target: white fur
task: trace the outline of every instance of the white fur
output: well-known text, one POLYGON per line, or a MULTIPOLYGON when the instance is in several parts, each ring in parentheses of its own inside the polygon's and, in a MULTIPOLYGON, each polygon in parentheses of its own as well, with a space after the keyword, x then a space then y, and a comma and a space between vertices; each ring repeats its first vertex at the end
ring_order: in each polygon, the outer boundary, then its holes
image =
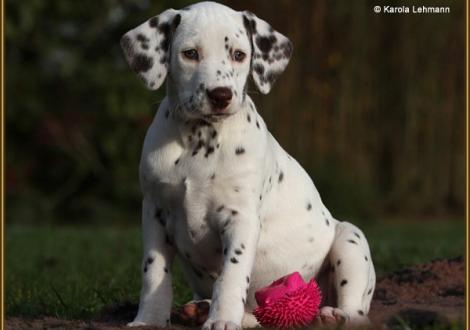
POLYGON ((140 167, 140 179, 144 197, 142 215, 144 249, 141 296, 138 315, 130 325, 168 325, 172 300, 171 267, 174 256, 179 257, 187 280, 196 297, 212 299, 209 317, 203 329, 237 329, 257 324, 251 313, 256 306, 254 292, 282 276, 298 270, 306 280, 316 277, 322 288, 326 304, 336 309, 323 307, 322 316, 340 315, 352 323, 366 321, 375 281, 375 273, 366 239, 361 231, 351 224, 334 219, 323 203, 311 179, 299 164, 283 150, 269 132, 250 98, 245 94, 245 85, 250 73, 260 90, 267 93, 275 79, 265 79, 271 71, 278 76, 287 64, 291 51, 288 39, 270 28, 268 24, 250 13, 236 11, 215 3, 205 2, 191 6, 188 10, 167 10, 160 22, 170 22, 179 14, 180 22, 171 33, 171 47, 161 53, 141 48, 136 37, 140 33, 149 38, 152 47, 166 38, 147 22, 126 34, 127 40, 123 45, 128 60, 132 67, 136 54, 155 58, 151 69, 137 71, 150 88, 158 88, 166 75, 168 95, 161 104, 145 138, 140 167), (233 91, 234 96, 223 117, 214 117, 205 90, 224 86, 233 91), (272 48, 263 59, 256 41, 259 36, 274 36, 272 48), (230 49, 240 49, 248 55, 243 63, 233 61, 225 46, 227 36, 230 49), (199 62, 189 61, 181 54, 187 48, 197 48, 201 58, 199 62), (246 21, 258 27, 251 34, 246 31, 246 21), (255 63, 263 65, 264 72, 252 72, 255 63), (284 49, 282 57, 275 49, 284 49))

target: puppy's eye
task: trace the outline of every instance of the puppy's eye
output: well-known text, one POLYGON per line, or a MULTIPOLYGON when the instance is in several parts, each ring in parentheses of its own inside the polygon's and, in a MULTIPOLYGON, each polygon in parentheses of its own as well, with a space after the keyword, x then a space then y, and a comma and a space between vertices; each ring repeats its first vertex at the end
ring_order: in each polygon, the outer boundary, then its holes
POLYGON ((199 59, 199 55, 197 50, 195 49, 190 49, 183 51, 183 55, 188 59, 196 61, 200 60, 199 59))
POLYGON ((233 57, 232 55, 234 61, 239 62, 243 62, 244 58, 245 60, 246 55, 245 53, 239 50, 237 50, 233 53, 233 57))

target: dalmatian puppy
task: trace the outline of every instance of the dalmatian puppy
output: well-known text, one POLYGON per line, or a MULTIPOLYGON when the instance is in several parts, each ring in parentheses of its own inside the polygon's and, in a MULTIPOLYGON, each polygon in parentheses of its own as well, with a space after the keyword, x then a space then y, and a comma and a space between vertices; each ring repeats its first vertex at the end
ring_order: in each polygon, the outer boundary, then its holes
POLYGON ((202 329, 236 329, 258 325, 251 312, 256 306, 254 295, 256 290, 287 274, 298 270, 306 280, 315 277, 320 284, 324 297, 323 305, 316 320, 318 324, 347 322, 353 324, 366 322, 375 282, 375 273, 367 241, 363 233, 354 225, 336 220, 324 205, 313 183, 305 171, 274 139, 247 93, 247 84, 250 76, 261 93, 266 94, 287 65, 292 53, 291 42, 267 23, 250 12, 238 12, 214 2, 203 2, 178 10, 168 9, 125 34, 121 41, 127 62, 150 89, 155 90, 166 80, 167 95, 162 102, 146 135, 140 165, 140 180, 143 193, 142 216, 143 242, 142 287, 138 313, 129 326, 153 325, 169 326, 172 301, 172 263, 175 257, 179 258, 186 278, 197 299, 211 299, 210 312, 202 329))

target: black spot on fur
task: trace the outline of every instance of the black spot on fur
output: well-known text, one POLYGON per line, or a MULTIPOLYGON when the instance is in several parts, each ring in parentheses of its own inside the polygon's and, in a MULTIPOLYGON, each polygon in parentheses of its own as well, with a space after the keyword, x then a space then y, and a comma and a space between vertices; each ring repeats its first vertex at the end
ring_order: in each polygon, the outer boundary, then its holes
POLYGON ((329 220, 325 218, 326 225, 329 226, 330 224, 329 220))
POLYGON ((235 264, 239 262, 238 261, 235 257, 232 257, 230 260, 231 262, 235 264))
POLYGON ((240 155, 245 153, 245 149, 242 147, 237 147, 235 151, 236 156, 237 155, 240 155))
POLYGON ((260 128, 260 126, 258 121, 256 121, 256 125, 259 130, 260 128))
POLYGON ((234 210, 232 210, 231 213, 233 215, 237 215, 238 213, 238 211, 234 210))
POLYGON ((140 33, 139 33, 136 38, 139 42, 149 42, 149 39, 144 35, 140 33))
POLYGON ((173 244, 173 243, 170 237, 168 236, 170 235, 166 235, 166 244, 170 245, 171 247, 173 244))
POLYGON ((146 260, 147 264, 152 264, 154 260, 152 257, 150 257, 146 260))
POLYGON ((266 81, 270 83, 271 84, 273 84, 277 78, 280 74, 280 72, 277 72, 271 71, 267 73, 266 77, 266 81))
POLYGON ((180 159, 179 157, 178 160, 177 158, 174 164, 177 165, 179 163, 180 159))
POLYGON ((152 68, 154 63, 152 58, 147 56, 143 54, 138 54, 132 59, 131 68, 136 72, 146 72, 152 68))
POLYGON ((281 171, 278 178, 278 182, 281 183, 283 181, 284 175, 282 171, 281 171))
POLYGON ((166 221, 164 216, 163 215, 163 210, 159 208, 157 208, 155 212, 155 217, 159 222, 162 226, 164 226, 166 225, 166 221))
POLYGON ((207 158, 210 154, 214 152, 215 149, 213 148, 215 147, 209 146, 206 151, 205 157, 207 158))
POLYGON ((230 224, 231 220, 232 219, 228 219, 224 222, 223 226, 224 228, 228 226, 230 224))
POLYGON ((309 212, 312 208, 312 207, 311 203, 308 203, 306 207, 306 208, 309 212))
POLYGON ((179 25, 181 21, 181 15, 179 14, 177 14, 174 18, 172 22, 171 28, 172 26, 172 32, 174 32, 179 25))
POLYGON ((121 38, 120 43, 121 47, 122 47, 126 54, 126 55, 130 56, 132 53, 133 48, 132 46, 132 42, 130 37, 126 35, 125 35, 121 38))
MULTIPOLYGON (((243 23, 249 37, 255 33, 256 33, 256 21, 253 19, 248 18, 247 15, 243 15, 243 23)), ((254 14, 248 13, 248 15, 252 15, 254 14)))
POLYGON ((167 273, 168 273, 168 270, 165 266, 164 268, 164 272, 167 273))
POLYGON ((250 279, 247 275, 246 280, 247 281, 245 282, 250 283, 250 279))
POLYGON ((343 279, 340 283, 340 285, 341 287, 347 284, 349 282, 347 280, 343 279))
POLYGON ((286 41, 286 42, 281 45, 280 44, 280 49, 284 50, 283 51, 283 54, 285 58, 290 58, 292 54, 293 47, 291 42, 290 41, 286 41))
POLYGON ((337 266, 339 266, 341 264, 341 260, 338 260, 337 262, 337 266))
MULTIPOLYGON (((160 48, 161 48, 166 51, 169 49, 171 34, 174 32, 181 21, 181 15, 177 14, 173 19, 171 23, 167 22, 163 23, 158 26, 158 30, 163 34, 163 38, 160 44, 160 48)), ((163 57, 161 61, 161 63, 165 63, 167 58, 163 57)))
POLYGON ((367 260, 368 262, 368 257, 366 256, 364 256, 366 262, 367 260))
POLYGON ((360 235, 356 232, 354 232, 354 234, 356 237, 360 239, 360 235))
POLYGON ((241 247, 243 249, 245 249, 245 246, 242 242, 241 247))
POLYGON ((353 244, 357 244, 355 245, 359 244, 355 241, 351 239, 350 239, 346 241, 353 244))
POLYGON ((227 253, 227 248, 224 248, 223 253, 225 256, 227 253))
POLYGON ((362 310, 358 310, 358 314, 360 315, 364 315, 364 312, 362 310))
POLYGON ((271 36, 258 36, 256 39, 256 44, 260 50, 264 53, 268 53, 272 49, 273 45, 277 40, 275 36, 273 35, 269 35, 271 36))
POLYGON ((224 209, 224 205, 222 205, 217 208, 217 212, 220 212, 224 209))
POLYGON ((236 253, 234 254, 241 255, 242 253, 243 252, 239 249, 236 249, 234 252, 236 253))
POLYGON ((149 22, 149 26, 153 28, 156 28, 158 25, 158 17, 156 16, 151 18, 150 18, 148 22, 149 22))
POLYGON ((250 122, 251 122, 251 118, 249 114, 247 116, 247 121, 250 122))
POLYGON ((254 63, 253 69, 257 74, 262 75, 264 74, 264 66, 258 63, 256 63, 255 65, 254 63))
POLYGON ((366 293, 369 295, 372 293, 372 289, 368 289, 370 290, 366 293))

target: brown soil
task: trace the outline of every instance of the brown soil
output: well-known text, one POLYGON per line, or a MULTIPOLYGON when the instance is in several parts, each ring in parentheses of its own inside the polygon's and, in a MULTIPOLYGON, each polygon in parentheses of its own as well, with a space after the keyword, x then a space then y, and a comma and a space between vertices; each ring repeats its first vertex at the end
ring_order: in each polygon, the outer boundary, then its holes
MULTIPOLYGON (((455 323, 463 323, 465 306, 465 268, 463 258, 459 257, 453 259, 437 260, 430 263, 396 271, 378 280, 371 309, 369 315, 376 329, 402 329, 403 321, 413 329, 422 329, 435 326, 439 326, 444 329, 455 323)), ((111 330, 126 329, 125 324, 132 319, 136 312, 137 305, 129 303, 121 303, 123 304, 106 307, 94 321, 62 320, 50 317, 38 319, 29 319, 14 317, 8 317, 5 324, 7 329, 100 329, 111 330)), ((204 304, 197 305, 187 305, 173 311, 172 316, 173 329, 181 330, 190 327, 196 327, 204 322, 208 311, 208 306, 204 304)), ((138 329, 156 329, 153 327, 141 327, 138 329)))

